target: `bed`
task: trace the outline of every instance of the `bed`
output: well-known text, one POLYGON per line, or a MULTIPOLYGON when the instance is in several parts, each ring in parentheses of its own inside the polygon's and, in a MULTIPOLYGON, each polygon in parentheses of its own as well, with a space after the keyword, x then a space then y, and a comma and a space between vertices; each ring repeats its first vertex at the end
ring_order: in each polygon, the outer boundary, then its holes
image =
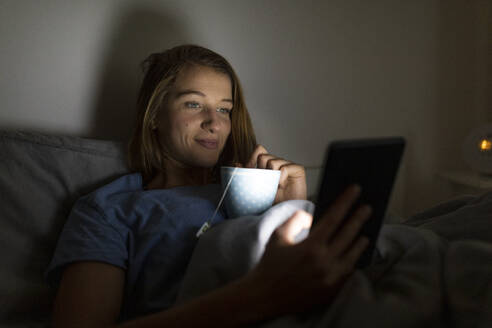
MULTIPOLYGON (((332 306, 315 310, 308 316, 290 316, 280 318, 261 324, 266 327, 348 327, 366 325, 384 327, 419 327, 423 326, 492 327, 492 191, 479 196, 464 196, 445 202, 407 219, 403 224, 386 224, 382 230, 374 265, 369 269, 356 272, 347 282, 332 306)), ((0 327, 46 327, 50 325, 50 315, 54 293, 43 280, 43 274, 50 260, 60 231, 74 201, 80 196, 128 172, 125 162, 125 146, 118 142, 30 132, 0 131, 0 257, 3 261, 0 271, 0 327)), ((184 280, 178 303, 224 284, 247 271, 255 264, 271 230, 297 208, 312 209, 308 202, 291 201, 282 205, 282 212, 275 208, 256 218, 254 225, 248 218, 227 221, 206 233, 199 241, 184 280), (244 238, 234 240, 234 247, 222 247, 240 233, 244 238), (238 253, 251 256, 233 256, 238 253)))

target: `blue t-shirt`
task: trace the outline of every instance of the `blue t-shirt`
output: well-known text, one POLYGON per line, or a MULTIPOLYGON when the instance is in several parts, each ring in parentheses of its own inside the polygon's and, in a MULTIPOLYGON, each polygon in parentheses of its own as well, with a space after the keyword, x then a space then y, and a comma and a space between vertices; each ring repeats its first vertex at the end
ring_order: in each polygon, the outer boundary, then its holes
MULTIPOLYGON (((188 263, 197 240, 195 235, 204 222, 213 215, 220 196, 220 184, 179 187, 169 189, 143 190, 141 174, 136 173, 124 176, 101 188, 79 199, 74 205, 61 234, 52 260, 46 272, 46 279, 51 286, 57 286, 61 278, 64 266, 70 263, 80 261, 96 261, 108 263, 123 268, 126 272, 126 279, 123 303, 120 320, 125 320, 169 308, 174 302, 188 263)), ((226 216, 219 210, 212 224, 222 222, 226 216)))

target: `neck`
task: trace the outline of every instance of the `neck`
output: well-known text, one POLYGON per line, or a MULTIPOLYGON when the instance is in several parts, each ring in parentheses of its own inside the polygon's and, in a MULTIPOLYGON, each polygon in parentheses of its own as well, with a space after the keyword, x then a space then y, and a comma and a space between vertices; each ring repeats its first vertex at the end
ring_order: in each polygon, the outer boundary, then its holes
POLYGON ((158 174, 147 184, 146 189, 167 189, 180 186, 203 185, 213 182, 211 175, 212 169, 208 168, 195 168, 172 165, 165 165, 165 169, 158 174))

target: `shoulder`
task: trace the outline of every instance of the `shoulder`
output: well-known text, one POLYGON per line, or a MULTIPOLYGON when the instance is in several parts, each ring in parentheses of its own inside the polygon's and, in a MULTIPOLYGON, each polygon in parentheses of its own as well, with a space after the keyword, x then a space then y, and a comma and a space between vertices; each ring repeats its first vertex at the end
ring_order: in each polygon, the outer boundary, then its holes
POLYGON ((202 217, 204 212, 213 211, 220 198, 220 185, 214 184, 199 186, 186 186, 167 189, 143 190, 141 174, 136 173, 123 176, 100 188, 78 199, 72 210, 73 215, 81 217, 92 216, 97 217, 120 230, 124 228, 140 226, 139 222, 151 220, 155 217, 159 220, 163 217, 168 217, 171 212, 173 217, 190 217, 190 213, 200 212, 202 217))
POLYGON ((90 205, 103 208, 110 206, 111 204, 136 193, 143 190, 142 185, 142 178, 140 173, 135 173, 122 176, 115 180, 101 187, 86 195, 79 198, 78 203, 90 204, 90 205))

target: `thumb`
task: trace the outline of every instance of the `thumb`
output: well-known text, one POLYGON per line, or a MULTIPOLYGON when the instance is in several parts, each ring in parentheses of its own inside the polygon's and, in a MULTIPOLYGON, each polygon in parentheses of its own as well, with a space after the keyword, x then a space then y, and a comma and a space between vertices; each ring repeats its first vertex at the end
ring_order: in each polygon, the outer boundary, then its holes
POLYGON ((312 215, 307 212, 302 210, 298 210, 288 219, 281 225, 276 229, 279 237, 284 241, 291 244, 295 242, 295 237, 304 229, 309 229, 312 224, 312 215))

